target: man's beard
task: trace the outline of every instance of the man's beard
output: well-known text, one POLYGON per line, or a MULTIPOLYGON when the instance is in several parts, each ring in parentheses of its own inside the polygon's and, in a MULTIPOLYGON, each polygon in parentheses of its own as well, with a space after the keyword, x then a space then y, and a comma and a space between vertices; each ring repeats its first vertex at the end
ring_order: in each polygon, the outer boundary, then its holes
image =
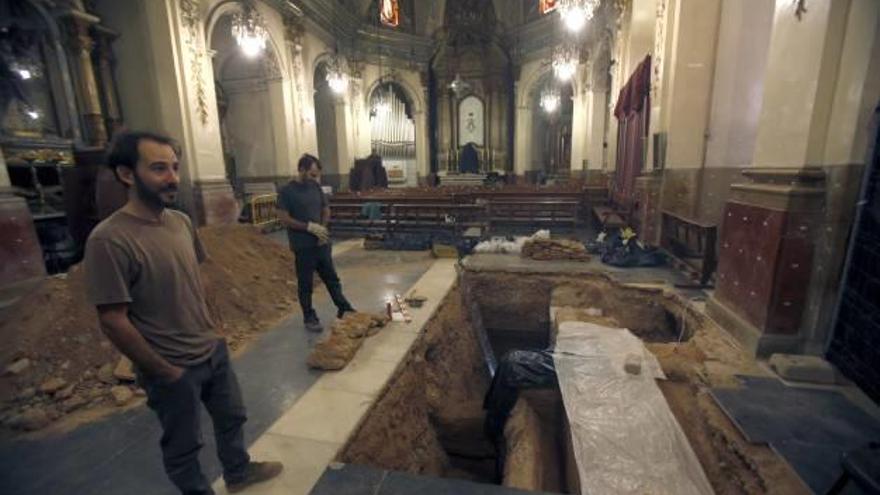
POLYGON ((173 185, 167 186, 157 191, 153 190, 145 183, 139 177, 136 172, 134 175, 136 192, 140 200, 152 208, 158 210, 168 207, 174 207, 177 201, 166 202, 161 196, 162 193, 179 191, 177 185, 173 185))

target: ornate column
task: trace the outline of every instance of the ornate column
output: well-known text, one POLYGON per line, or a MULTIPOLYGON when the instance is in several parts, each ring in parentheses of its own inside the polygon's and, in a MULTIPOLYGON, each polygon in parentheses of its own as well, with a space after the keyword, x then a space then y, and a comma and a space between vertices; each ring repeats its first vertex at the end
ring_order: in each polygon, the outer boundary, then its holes
POLYGON ((303 153, 308 152, 316 153, 317 146, 316 141, 315 116, 313 106, 314 99, 306 79, 307 76, 303 54, 303 41, 305 33, 305 29, 300 19, 288 16, 285 20, 285 40, 290 56, 290 64, 291 68, 290 81, 292 85, 295 116, 293 118, 297 140, 296 158, 303 153))
POLYGON ((99 91, 92 62, 92 51, 95 47, 95 43, 89 32, 90 27, 99 22, 100 18, 78 10, 69 10, 61 15, 65 19, 71 53, 71 62, 74 68, 76 90, 82 106, 80 110, 86 126, 85 133, 86 140, 89 145, 101 147, 107 143, 107 134, 101 107, 99 91))
POLYGON ((846 0, 810 3, 809 11, 797 12, 788 1, 776 0, 754 158, 755 168, 743 172, 750 182, 733 185, 726 205, 721 233, 716 291, 707 303, 707 311, 759 356, 777 352, 823 352, 839 287, 839 276, 847 238, 864 160, 867 126, 861 125, 863 115, 870 115, 876 104, 878 91, 866 82, 870 76, 868 69, 876 58, 877 21, 880 4, 869 0, 846 0))
POLYGON ((167 115, 163 112, 160 127, 167 129, 180 139, 183 146, 185 169, 185 183, 190 186, 188 206, 195 222, 200 225, 236 223, 239 207, 232 187, 226 175, 214 85, 211 80, 213 72, 210 57, 207 55, 202 10, 204 6, 195 0, 145 2, 145 11, 150 20, 149 25, 161 26, 161 31, 151 31, 150 40, 158 71, 164 76, 155 79, 162 104, 172 109, 167 115))
POLYGON ((98 24, 93 30, 96 40, 95 59, 98 68, 97 73, 103 99, 104 119, 107 137, 111 137, 123 125, 122 121, 115 81, 113 73, 116 61, 112 49, 112 44, 119 34, 98 24))
POLYGON ((30 211, 25 200, 12 194, 8 172, 2 150, 0 150, 0 289, 6 288, 15 284, 46 275, 41 248, 30 211))
POLYGON ((733 185, 722 223, 716 289, 707 306, 708 313, 751 351, 763 355, 779 352, 794 352, 800 348, 800 329, 807 300, 813 266, 814 239, 821 227, 821 216, 825 198, 824 173, 820 168, 769 168, 748 170, 743 173, 751 182, 733 185))

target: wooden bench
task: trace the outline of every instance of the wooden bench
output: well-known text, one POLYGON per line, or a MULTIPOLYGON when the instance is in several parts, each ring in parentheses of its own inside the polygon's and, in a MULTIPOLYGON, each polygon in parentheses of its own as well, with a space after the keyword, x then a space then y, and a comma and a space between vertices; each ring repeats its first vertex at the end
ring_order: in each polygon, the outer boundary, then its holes
POLYGON ((662 210, 661 237, 660 246, 668 252, 682 269, 694 272, 699 278, 699 288, 711 287, 710 280, 717 266, 717 225, 688 218, 667 210, 662 210))
POLYGON ((459 234, 473 226, 486 230, 486 205, 458 205, 446 203, 381 204, 381 219, 369 219, 362 214, 362 203, 336 203, 331 206, 330 228, 334 230, 368 233, 389 233, 407 231, 451 230, 459 234))
POLYGON ((386 226, 389 209, 389 205, 382 203, 381 210, 381 218, 377 219, 372 219, 368 218, 362 214, 363 203, 347 203, 331 202, 330 209, 331 214, 330 221, 330 229, 338 231, 369 233, 379 231, 383 231, 388 227, 386 226))
POLYGON ((572 200, 555 200, 551 199, 535 200, 490 199, 488 203, 489 225, 494 226, 500 224, 532 224, 538 226, 566 226, 574 228, 579 224, 579 218, 580 202, 572 200))
POLYGON ((400 231, 417 231, 450 230, 458 235, 470 228, 475 227, 486 230, 486 206, 477 204, 467 205, 453 205, 441 203, 439 204, 392 204, 387 219, 387 232, 392 233, 400 231))
POLYGON ((624 227, 626 223, 623 217, 613 208, 609 206, 600 205, 592 207, 592 212, 597 228, 605 230, 620 228, 624 227))

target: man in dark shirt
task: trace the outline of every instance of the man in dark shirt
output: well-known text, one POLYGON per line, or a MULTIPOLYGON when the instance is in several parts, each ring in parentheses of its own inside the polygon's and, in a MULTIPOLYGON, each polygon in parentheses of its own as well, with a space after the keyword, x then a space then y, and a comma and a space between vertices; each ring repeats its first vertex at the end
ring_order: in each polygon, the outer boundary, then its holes
POLYGON ((287 229, 290 247, 294 251, 298 286, 298 296, 307 330, 319 332, 323 330, 312 304, 313 281, 314 271, 318 272, 338 310, 337 317, 341 318, 345 313, 355 311, 343 294, 340 280, 333 265, 329 233, 326 227, 330 214, 329 204, 318 181, 321 169, 320 161, 312 155, 304 154, 298 162, 299 175, 282 188, 278 195, 277 212, 280 221, 287 229))
POLYGON ((99 224, 87 239, 84 262, 90 302, 96 306, 102 330, 114 345, 135 364, 139 382, 146 391, 149 406, 157 414, 163 430, 160 444, 167 475, 183 494, 214 494, 210 484, 201 471, 198 456, 202 443, 200 425, 200 402, 204 404, 212 419, 218 452, 229 492, 238 492, 251 485, 277 476, 283 468, 278 462, 252 462, 245 448, 242 427, 247 417, 237 379, 231 364, 226 343, 218 334, 207 308, 199 266, 207 257, 196 230, 186 214, 169 209, 176 199, 179 180, 179 165, 174 141, 162 135, 143 132, 126 132, 116 137, 107 163, 128 190, 127 203, 99 224))

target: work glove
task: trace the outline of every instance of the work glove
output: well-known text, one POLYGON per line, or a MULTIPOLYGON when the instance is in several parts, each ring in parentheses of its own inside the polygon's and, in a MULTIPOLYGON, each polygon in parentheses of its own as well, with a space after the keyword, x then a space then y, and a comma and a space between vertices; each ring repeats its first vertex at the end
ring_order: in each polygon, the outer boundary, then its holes
POLYGON ((323 226, 319 224, 310 221, 307 225, 307 231, 311 234, 316 236, 319 242, 319 245, 323 245, 329 241, 329 231, 323 226))

